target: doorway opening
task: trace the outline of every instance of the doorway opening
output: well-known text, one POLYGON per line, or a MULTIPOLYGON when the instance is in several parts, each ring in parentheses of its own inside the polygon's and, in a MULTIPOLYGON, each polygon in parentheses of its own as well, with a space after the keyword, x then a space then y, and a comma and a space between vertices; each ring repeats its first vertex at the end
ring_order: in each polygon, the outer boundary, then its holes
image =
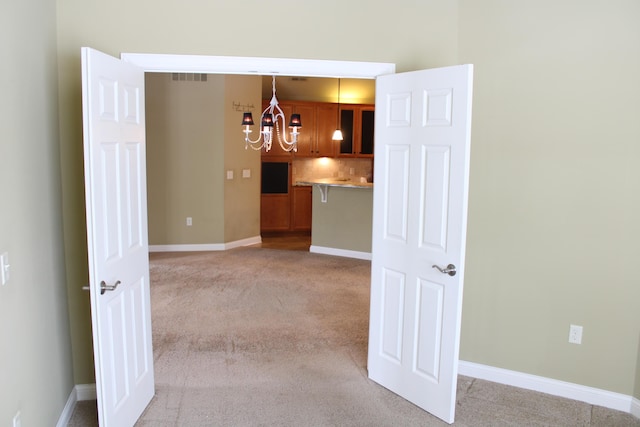
MULTIPOLYGON (((277 98, 288 115, 293 108, 301 108, 303 126, 301 134, 306 141, 320 141, 329 147, 330 153, 306 153, 302 147, 295 155, 273 149, 268 153, 244 148, 239 124, 243 111, 251 111, 254 116, 259 115, 270 95, 271 76, 240 76, 225 74, 175 73, 146 72, 145 76, 146 96, 148 225, 150 249, 154 251, 215 250, 235 247, 237 242, 261 236, 264 243, 271 244, 280 233, 283 243, 306 234, 308 240, 305 250, 309 250, 312 224, 312 186, 296 183, 338 178, 342 181, 371 179, 373 172, 373 155, 362 154, 358 151, 343 153, 339 142, 330 139, 338 123, 338 106, 351 116, 363 106, 372 108, 375 101, 375 79, 342 79, 342 91, 338 100, 338 78, 277 76, 277 98)), ((366 242, 371 237, 363 237, 356 240, 366 242)), ((299 239, 294 239, 294 247, 299 247, 299 239)), ((259 130, 254 127, 252 136, 259 130)))

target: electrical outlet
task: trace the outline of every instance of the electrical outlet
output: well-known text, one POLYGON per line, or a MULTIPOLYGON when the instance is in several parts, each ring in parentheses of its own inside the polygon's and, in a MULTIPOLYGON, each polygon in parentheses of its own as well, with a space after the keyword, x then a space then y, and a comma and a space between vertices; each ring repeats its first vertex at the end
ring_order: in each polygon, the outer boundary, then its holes
POLYGON ((574 325, 570 325, 569 338, 569 343, 580 344, 581 344, 583 330, 583 326, 574 325))
POLYGON ((187 217, 186 220, 186 226, 192 226, 192 217, 187 217))

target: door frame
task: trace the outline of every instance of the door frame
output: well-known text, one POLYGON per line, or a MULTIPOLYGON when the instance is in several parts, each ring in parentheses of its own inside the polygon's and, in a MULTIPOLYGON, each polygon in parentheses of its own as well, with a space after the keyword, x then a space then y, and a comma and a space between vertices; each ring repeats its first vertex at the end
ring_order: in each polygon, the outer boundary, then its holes
POLYGON ((373 79, 381 75, 394 74, 396 67, 394 63, 363 62, 351 61, 272 58, 189 55, 132 53, 121 53, 120 58, 124 61, 132 64, 140 68, 145 72, 161 72, 172 73, 176 72, 191 73, 224 74, 253 75, 274 75, 309 77, 342 78, 373 79))

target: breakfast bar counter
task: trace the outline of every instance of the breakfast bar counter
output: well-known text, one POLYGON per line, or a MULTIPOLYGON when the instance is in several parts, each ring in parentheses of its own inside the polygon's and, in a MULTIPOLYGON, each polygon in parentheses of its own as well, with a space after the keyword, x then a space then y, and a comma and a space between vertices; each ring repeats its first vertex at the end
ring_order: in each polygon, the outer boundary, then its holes
POLYGON ((372 211, 373 207, 373 183, 336 179, 315 179, 306 181, 297 181, 295 185, 313 186, 312 207, 312 221, 311 252, 371 260, 372 211))

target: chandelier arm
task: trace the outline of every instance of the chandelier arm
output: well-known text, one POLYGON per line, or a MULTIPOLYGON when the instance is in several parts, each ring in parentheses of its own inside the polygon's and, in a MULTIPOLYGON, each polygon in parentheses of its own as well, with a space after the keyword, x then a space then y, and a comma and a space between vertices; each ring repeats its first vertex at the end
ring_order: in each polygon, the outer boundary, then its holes
POLYGON ((278 119, 282 120, 282 130, 277 125, 277 135, 278 141, 283 149, 285 149, 283 143, 290 147, 292 147, 285 151, 290 151, 296 143, 296 140, 288 141, 286 135, 286 125, 285 116, 283 111, 277 103, 274 108, 277 109, 278 113, 274 115, 274 122, 278 125, 278 119))
POLYGON ((296 141, 290 142, 286 141, 286 138, 284 138, 284 145, 283 142, 283 138, 281 138, 281 132, 280 127, 277 121, 276 120, 275 128, 276 126, 276 131, 278 142, 280 146, 283 150, 288 152, 293 151, 297 151, 297 143, 296 141))
MULTIPOLYGON (((245 142, 252 145, 252 146, 259 143, 261 139, 261 136, 260 136, 255 140, 251 140, 248 134, 252 132, 250 129, 247 133, 247 131, 244 131, 246 136, 245 137, 245 142)), ((264 145, 264 143, 262 143, 261 146, 264 145)))

